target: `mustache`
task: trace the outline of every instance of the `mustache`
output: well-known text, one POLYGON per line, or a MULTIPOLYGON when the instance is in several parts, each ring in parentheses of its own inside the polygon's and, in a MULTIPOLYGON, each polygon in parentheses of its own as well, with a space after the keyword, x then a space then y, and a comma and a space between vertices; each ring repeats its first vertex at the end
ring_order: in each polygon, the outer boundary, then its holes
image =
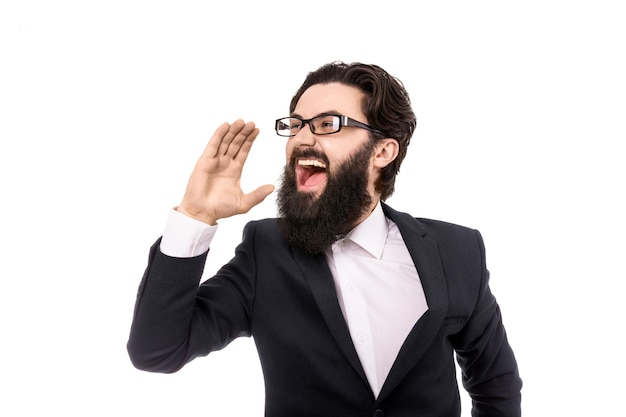
POLYGON ((295 164, 296 159, 301 158, 314 158, 323 161, 326 165, 328 167, 330 163, 326 155, 322 152, 318 150, 311 148, 297 148, 292 151, 291 157, 290 155, 289 165, 293 167, 295 164))

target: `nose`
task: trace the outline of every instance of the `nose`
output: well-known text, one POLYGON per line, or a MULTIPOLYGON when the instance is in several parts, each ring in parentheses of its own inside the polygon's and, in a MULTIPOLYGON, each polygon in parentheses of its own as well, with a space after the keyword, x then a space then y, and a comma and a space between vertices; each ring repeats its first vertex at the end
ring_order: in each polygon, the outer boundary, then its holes
POLYGON ((304 124, 300 130, 292 139, 294 146, 311 146, 315 145, 316 139, 316 135, 312 132, 311 128, 310 121, 304 124))

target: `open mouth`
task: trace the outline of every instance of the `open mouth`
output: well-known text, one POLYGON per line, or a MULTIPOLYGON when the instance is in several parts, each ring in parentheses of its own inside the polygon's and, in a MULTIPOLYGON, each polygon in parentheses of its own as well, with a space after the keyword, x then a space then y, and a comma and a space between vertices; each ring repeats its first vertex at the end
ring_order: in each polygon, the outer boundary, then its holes
POLYGON ((312 191, 326 180, 326 164, 322 161, 318 159, 308 158, 302 158, 297 160, 296 173, 298 184, 298 189, 306 191, 312 191))

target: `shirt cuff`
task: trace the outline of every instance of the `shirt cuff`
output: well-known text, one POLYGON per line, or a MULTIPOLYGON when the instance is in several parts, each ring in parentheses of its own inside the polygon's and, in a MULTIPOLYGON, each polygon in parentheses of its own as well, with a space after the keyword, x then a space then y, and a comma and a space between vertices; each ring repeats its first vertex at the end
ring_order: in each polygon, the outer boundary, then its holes
POLYGON ((217 225, 212 226, 192 218, 172 209, 169 215, 166 226, 160 245, 161 252, 167 256, 184 258, 197 256, 205 253, 208 249, 218 227, 217 225))

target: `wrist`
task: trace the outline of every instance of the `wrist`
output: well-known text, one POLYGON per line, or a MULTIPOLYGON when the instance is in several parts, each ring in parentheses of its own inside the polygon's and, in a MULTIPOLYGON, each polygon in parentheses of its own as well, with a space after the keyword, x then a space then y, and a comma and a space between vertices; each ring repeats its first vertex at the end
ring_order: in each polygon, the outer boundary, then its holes
POLYGON ((174 208, 174 210, 189 217, 207 224, 213 226, 217 224, 217 219, 213 218, 214 217, 204 215, 200 213, 195 213, 187 209, 186 209, 182 204, 174 208))

